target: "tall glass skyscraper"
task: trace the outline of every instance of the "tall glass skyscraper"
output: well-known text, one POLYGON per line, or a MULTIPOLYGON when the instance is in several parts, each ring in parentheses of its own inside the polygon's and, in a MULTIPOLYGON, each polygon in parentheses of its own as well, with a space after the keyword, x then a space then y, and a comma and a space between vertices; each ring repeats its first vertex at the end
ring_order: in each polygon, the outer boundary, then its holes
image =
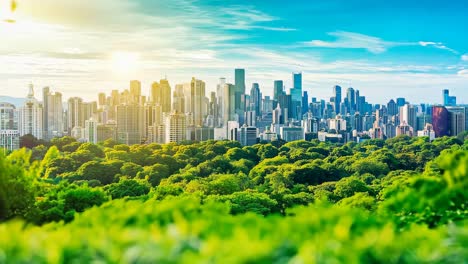
POLYGON ((334 108, 336 114, 338 114, 340 113, 340 109, 342 98, 341 87, 337 85, 336 84, 333 88, 334 95, 335 101, 334 100, 335 106, 335 110, 334 108))
POLYGON ((244 110, 245 106, 246 105, 242 105, 242 97, 245 93, 246 88, 245 83, 245 69, 235 69, 235 95, 236 93, 235 108, 237 110, 244 110))
POLYGON ((275 80, 274 83, 274 95, 273 99, 277 101, 278 101, 280 95, 284 93, 284 89, 283 91, 284 85, 282 80, 275 80))

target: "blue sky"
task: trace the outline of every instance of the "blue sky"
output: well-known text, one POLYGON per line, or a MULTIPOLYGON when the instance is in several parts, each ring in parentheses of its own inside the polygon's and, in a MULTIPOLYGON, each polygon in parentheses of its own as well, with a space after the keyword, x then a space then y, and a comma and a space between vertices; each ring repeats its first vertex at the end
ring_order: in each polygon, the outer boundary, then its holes
POLYGON ((468 5, 462 1, 368 1, 305 1, 253 0, 249 1, 191 0, 162 0, 154 1, 106 0, 94 1, 24 0, 19 2, 16 25, 0 23, 0 34, 4 37, 0 46, 0 95, 23 96, 27 93, 27 84, 32 81, 39 89, 46 85, 63 92, 65 97, 81 96, 88 100, 95 100, 97 91, 127 88, 129 79, 139 79, 143 83, 144 91, 148 90, 151 82, 167 76, 172 85, 187 82, 194 76, 207 82, 207 90, 214 90, 219 76, 233 81, 233 68, 246 67, 247 87, 257 81, 266 96, 272 93, 273 79, 284 79, 287 86, 291 86, 291 71, 303 71, 304 89, 313 97, 326 98, 331 96, 333 85, 338 84, 344 87, 353 86, 375 103, 384 103, 397 96, 404 96, 414 103, 422 102, 437 103, 441 101, 441 90, 447 88, 463 102, 468 102, 468 5), (121 53, 127 53, 138 59, 130 68, 118 71, 112 58, 121 53))

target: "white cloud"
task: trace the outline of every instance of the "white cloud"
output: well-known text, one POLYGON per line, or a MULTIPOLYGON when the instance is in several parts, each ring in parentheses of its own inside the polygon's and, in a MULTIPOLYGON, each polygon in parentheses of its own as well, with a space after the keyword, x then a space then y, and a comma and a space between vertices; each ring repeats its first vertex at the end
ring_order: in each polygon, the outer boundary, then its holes
POLYGON ((303 43, 307 46, 312 47, 338 48, 364 49, 368 50, 369 52, 376 53, 381 53, 385 52, 389 48, 395 46, 401 45, 400 43, 390 42, 385 41, 380 38, 357 33, 341 31, 327 33, 337 39, 333 41, 314 40, 303 43))
POLYGON ((468 69, 465 69, 458 71, 457 75, 463 77, 468 77, 468 69))
POLYGON ((468 61, 468 54, 465 54, 461 56, 461 59, 464 61, 468 61))
POLYGON ((339 48, 356 49, 363 49, 367 50, 372 53, 378 54, 386 51, 391 48, 401 46, 414 46, 433 47, 435 48, 449 51, 455 54, 459 53, 440 42, 427 42, 423 41, 415 42, 400 42, 386 41, 380 38, 372 36, 362 34, 358 33, 341 31, 327 33, 331 36, 337 38, 333 41, 315 40, 303 43, 309 47, 339 48))
POLYGON ((443 43, 439 42, 431 42, 419 41, 418 44, 424 47, 433 47, 435 48, 449 51, 455 54, 459 54, 458 53, 457 51, 446 46, 443 43))

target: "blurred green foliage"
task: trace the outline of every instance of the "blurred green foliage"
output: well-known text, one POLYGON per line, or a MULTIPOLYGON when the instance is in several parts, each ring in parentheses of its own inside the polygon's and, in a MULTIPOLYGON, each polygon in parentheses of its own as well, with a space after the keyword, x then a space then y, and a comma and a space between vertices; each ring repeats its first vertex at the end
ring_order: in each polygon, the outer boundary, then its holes
MULTIPOLYGON (((121 145, 109 140, 96 145, 78 142, 71 137, 53 139, 48 145, 36 145, 30 150, 22 149, 5 156, 0 154, 0 221, 5 221, 0 227, 0 263, 244 263, 465 263, 468 258, 467 198, 468 182, 468 141, 448 137, 436 139, 400 137, 388 140, 369 140, 360 144, 352 143, 340 145, 315 141, 275 142, 243 147, 236 141, 212 141, 177 144, 121 145)), ((29 143, 38 141, 28 138, 29 143)))

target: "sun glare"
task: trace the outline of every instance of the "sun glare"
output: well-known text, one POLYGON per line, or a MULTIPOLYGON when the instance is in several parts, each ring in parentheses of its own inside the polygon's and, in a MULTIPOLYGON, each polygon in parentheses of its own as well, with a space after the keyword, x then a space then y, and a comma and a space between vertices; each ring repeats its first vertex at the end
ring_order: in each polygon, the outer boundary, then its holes
POLYGON ((0 21, 3 22, 14 21, 14 12, 12 12, 11 7, 11 2, 8 0, 0 0, 0 21))
POLYGON ((118 52, 113 52, 111 56, 112 66, 112 70, 117 73, 121 74, 130 73, 136 71, 139 65, 139 55, 138 53, 130 52, 116 51, 118 52))

